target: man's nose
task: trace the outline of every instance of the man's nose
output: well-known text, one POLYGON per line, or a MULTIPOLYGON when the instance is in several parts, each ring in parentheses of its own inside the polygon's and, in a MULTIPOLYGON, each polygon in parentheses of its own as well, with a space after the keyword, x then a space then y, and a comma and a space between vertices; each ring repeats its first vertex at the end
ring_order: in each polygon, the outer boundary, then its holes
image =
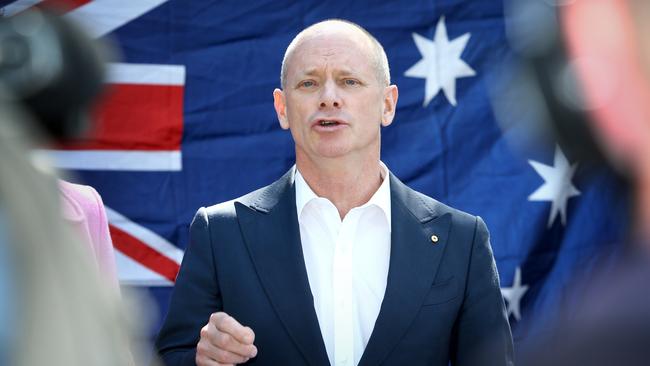
POLYGON ((320 108, 325 108, 332 107, 339 108, 342 104, 342 102, 338 88, 335 82, 331 81, 326 82, 321 90, 320 108))

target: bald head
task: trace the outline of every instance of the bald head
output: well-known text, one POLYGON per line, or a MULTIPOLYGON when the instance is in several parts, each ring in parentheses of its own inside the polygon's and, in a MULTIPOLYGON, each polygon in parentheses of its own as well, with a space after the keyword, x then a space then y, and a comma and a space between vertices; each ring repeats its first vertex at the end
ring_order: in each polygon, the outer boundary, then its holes
POLYGON ((287 48, 283 59, 281 73, 281 85, 284 90, 286 85, 287 71, 293 55, 302 43, 317 36, 325 36, 329 34, 346 33, 352 38, 358 40, 360 46, 367 46, 369 51, 369 56, 376 70, 377 78, 380 84, 386 86, 390 85, 390 72, 387 57, 381 44, 372 35, 359 25, 348 21, 336 19, 331 19, 314 24, 301 31, 292 41, 287 48))

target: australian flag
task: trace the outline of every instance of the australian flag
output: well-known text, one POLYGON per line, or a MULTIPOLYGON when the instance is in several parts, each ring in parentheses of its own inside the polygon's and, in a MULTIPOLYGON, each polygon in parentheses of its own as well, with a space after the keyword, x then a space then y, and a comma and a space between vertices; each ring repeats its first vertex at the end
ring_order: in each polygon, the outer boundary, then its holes
POLYGON ((121 61, 109 64, 108 91, 95 115, 96 125, 89 140, 49 152, 61 168, 74 170, 82 183, 95 186, 106 204, 121 283, 125 286, 138 286, 154 295, 163 317, 188 238, 188 226, 197 208, 232 199, 276 180, 295 163, 292 136, 279 127, 272 104, 272 90, 280 85, 280 67, 284 51, 294 35, 307 26, 324 19, 343 18, 362 25, 384 45, 389 60, 393 82, 400 90, 395 122, 382 131, 382 159, 393 173, 411 187, 452 206, 483 217, 488 227, 516 344, 544 327, 545 320, 573 298, 571 282, 593 270, 601 249, 619 245, 626 211, 622 186, 606 170, 573 160, 556 144, 518 142, 526 132, 500 122, 493 106, 493 98, 501 98, 498 105, 518 107, 517 95, 494 96, 491 90, 504 63, 513 57, 506 35, 502 0, 397 1, 393 0, 342 1, 130 0, 21 0, 5 2, 5 17, 41 3, 64 3, 67 17, 82 24, 94 38, 105 38, 117 45, 121 61))

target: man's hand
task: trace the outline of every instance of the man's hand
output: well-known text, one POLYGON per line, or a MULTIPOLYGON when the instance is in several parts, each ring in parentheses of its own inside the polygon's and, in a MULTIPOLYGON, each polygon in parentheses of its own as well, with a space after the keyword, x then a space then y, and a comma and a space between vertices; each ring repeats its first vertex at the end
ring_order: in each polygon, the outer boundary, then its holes
POLYGON ((195 359, 197 366, 228 366, 246 362, 257 355, 257 348, 253 344, 255 335, 251 328, 243 326, 232 317, 223 312, 216 312, 211 315, 208 323, 200 330, 200 340, 197 345, 197 350, 195 359))

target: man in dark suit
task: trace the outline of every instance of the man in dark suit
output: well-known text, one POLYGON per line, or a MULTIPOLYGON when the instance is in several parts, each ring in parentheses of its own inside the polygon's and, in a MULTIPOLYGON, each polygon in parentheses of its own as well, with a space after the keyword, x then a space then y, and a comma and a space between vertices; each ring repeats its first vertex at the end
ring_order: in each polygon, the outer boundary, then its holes
POLYGON ((392 123, 399 91, 391 83, 386 55, 377 40, 356 24, 332 19, 307 28, 292 41, 284 56, 281 78, 283 88, 274 90, 274 105, 282 128, 290 130, 295 142, 297 165, 275 183, 230 202, 200 209, 192 222, 190 243, 177 279, 168 315, 158 338, 157 348, 167 365, 230 365, 240 363, 263 365, 473 365, 512 365, 512 340, 486 227, 481 219, 446 206, 403 185, 380 161, 380 127, 392 123))

